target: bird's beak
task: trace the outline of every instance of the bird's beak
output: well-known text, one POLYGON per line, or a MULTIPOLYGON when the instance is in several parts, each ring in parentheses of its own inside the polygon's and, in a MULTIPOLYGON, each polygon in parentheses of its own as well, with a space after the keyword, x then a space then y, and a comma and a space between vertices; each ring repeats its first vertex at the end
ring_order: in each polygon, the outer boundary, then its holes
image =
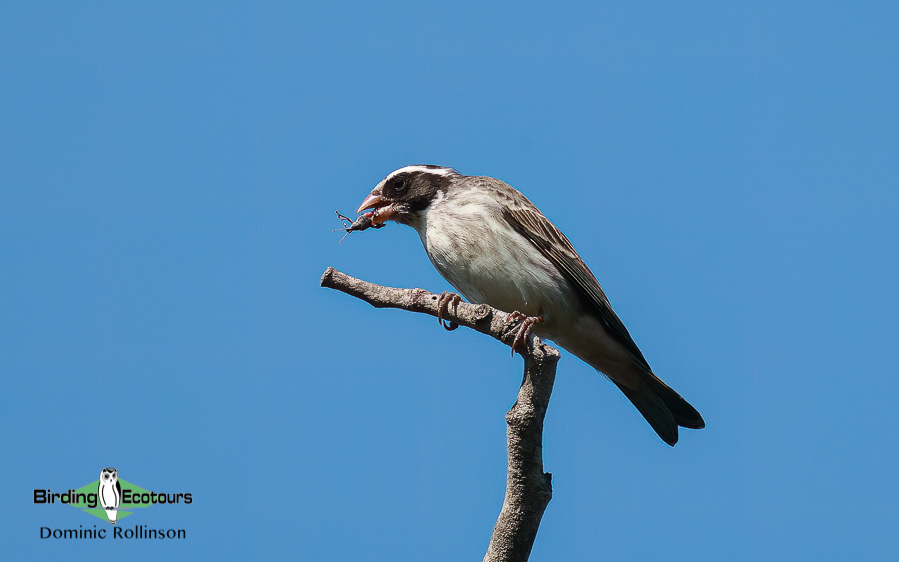
POLYGON ((355 212, 360 213, 365 210, 374 209, 374 214, 372 218, 372 224, 375 225, 385 222, 395 215, 397 211, 396 205, 383 197, 382 196, 379 188, 375 188, 366 198, 355 212))

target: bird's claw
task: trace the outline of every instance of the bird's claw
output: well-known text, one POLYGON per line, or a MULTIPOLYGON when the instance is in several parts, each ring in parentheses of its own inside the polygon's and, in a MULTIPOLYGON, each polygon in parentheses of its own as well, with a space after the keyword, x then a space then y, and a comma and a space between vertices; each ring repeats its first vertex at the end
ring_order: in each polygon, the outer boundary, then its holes
POLYGON ((446 322, 443 319, 443 315, 451 304, 455 307, 462 299, 458 294, 446 291, 439 295, 438 300, 438 306, 437 317, 438 321, 448 332, 458 328, 458 324, 452 321, 446 322))
POLYGON ((515 322, 521 322, 511 347, 511 354, 514 356, 515 351, 519 349, 521 346, 526 345, 526 341, 532 329, 534 324, 543 322, 543 316, 529 317, 518 311, 514 311, 506 318, 506 324, 511 324, 515 322))

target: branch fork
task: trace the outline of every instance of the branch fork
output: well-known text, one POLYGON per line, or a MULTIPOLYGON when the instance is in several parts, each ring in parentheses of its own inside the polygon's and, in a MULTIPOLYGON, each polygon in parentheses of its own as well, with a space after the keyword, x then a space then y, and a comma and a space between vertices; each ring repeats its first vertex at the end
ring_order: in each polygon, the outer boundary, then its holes
MULTIPOLYGON (((495 562, 527 561, 533 545, 540 521, 552 495, 551 474, 543 472, 542 449, 543 422, 552 390, 559 353, 530 332, 525 345, 519 345, 512 351, 518 351, 524 359, 523 380, 515 403, 506 415, 507 427, 508 466, 505 498, 484 561, 495 562)), ((404 289, 382 286, 349 276, 329 266, 322 276, 321 286, 338 290, 362 300, 377 308, 393 308, 433 315, 443 322, 467 327, 488 335, 512 347, 520 333, 514 316, 483 304, 471 304, 420 289, 404 289)))

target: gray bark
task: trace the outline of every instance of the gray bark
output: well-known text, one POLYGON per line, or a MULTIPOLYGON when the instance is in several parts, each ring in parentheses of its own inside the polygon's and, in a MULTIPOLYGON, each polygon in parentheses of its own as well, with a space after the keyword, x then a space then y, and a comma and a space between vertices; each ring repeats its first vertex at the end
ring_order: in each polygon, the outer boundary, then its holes
MULTIPOLYGON (((508 466, 505 498, 484 561, 520 562, 528 559, 543 514, 551 498, 551 474, 543 472, 542 451, 543 423, 554 381, 559 352, 531 334, 528 339, 526 349, 517 351, 524 357, 524 375, 516 402, 506 415, 507 425, 508 466)), ((347 275, 329 267, 321 278, 321 286, 338 290, 361 299, 377 308, 395 308, 437 316, 439 295, 420 289, 400 289, 373 284, 347 275)), ((518 326, 517 322, 508 322, 509 314, 482 304, 477 305, 462 302, 450 306, 443 315, 444 320, 479 331, 509 345, 513 342, 518 326)))

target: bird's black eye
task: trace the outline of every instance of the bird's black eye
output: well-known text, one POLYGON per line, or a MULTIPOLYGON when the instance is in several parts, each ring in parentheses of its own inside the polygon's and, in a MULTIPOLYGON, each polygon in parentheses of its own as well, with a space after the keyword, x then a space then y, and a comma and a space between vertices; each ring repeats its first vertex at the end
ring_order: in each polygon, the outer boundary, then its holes
POLYGON ((406 186, 406 182, 405 178, 401 177, 397 178, 396 177, 394 184, 394 188, 398 191, 402 191, 404 190, 406 186))

